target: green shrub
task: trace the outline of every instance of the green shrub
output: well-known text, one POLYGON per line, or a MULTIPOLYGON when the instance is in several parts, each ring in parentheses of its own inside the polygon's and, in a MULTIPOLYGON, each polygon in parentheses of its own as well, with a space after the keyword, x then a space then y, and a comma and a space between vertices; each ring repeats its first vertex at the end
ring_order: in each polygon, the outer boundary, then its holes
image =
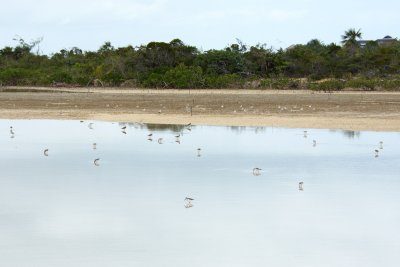
POLYGON ((53 73, 49 76, 50 83, 55 82, 65 83, 69 84, 72 83, 73 80, 71 75, 68 73, 64 71, 57 71, 53 73))
POLYGON ((266 89, 299 89, 301 88, 301 84, 300 80, 287 78, 278 78, 276 79, 266 79, 261 81, 261 83, 260 87, 266 89))
POLYGON ((384 89, 391 90, 400 90, 400 80, 384 80, 382 81, 381 82, 382 86, 384 89))
POLYGON ((308 86, 308 88, 314 90, 328 91, 341 90, 345 87, 345 83, 343 81, 337 80, 327 80, 325 81, 309 83, 308 86))
POLYGON ((205 78, 205 86, 208 88, 242 88, 244 84, 244 81, 239 75, 235 74, 226 74, 222 75, 207 75, 205 78))
POLYGON ((31 77, 31 71, 25 69, 19 68, 5 68, 7 69, 0 70, 0 81, 2 81, 3 85, 25 85, 30 82, 29 81, 31 77))
POLYGON ((375 90, 379 84, 378 83, 376 80, 368 79, 359 78, 355 79, 352 79, 346 82, 345 86, 348 88, 360 89, 367 90, 375 90))
POLYGON ((195 66, 188 67, 183 64, 181 64, 176 67, 167 71, 164 75, 164 80, 167 84, 168 87, 183 89, 197 88, 201 88, 204 83, 203 80, 201 67, 195 66))
POLYGON ((143 80, 142 85, 149 88, 154 88, 165 87, 164 76, 163 74, 156 73, 152 73, 149 75, 143 80))

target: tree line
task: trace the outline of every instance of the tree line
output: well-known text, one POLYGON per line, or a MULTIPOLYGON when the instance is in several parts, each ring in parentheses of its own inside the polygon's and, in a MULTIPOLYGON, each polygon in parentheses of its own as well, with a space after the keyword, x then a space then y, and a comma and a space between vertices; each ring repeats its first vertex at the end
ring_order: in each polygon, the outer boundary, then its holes
POLYGON ((239 40, 235 43, 220 50, 214 49, 202 51, 177 39, 167 42, 153 42, 136 47, 130 46, 115 48, 110 42, 106 42, 96 51, 84 51, 76 47, 69 49, 63 49, 51 55, 41 55, 37 47, 41 41, 26 42, 20 37, 15 47, 5 47, 0 50, 0 85, 50 86, 115 86, 161 88, 286 88, 339 89, 349 86, 360 88, 373 89, 379 88, 394 89, 400 88, 400 42, 396 41, 390 45, 380 45, 376 42, 371 41, 361 48, 356 41, 361 37, 361 32, 351 29, 346 31, 341 46, 334 43, 325 44, 315 38, 306 44, 294 45, 286 49, 275 50, 263 44, 248 46, 239 40))

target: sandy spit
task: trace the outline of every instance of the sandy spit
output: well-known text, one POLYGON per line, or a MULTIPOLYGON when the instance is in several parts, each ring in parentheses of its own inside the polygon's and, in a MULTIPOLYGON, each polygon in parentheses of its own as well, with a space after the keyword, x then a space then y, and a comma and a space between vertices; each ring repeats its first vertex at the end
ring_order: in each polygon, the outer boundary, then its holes
POLYGON ((91 120, 152 123, 161 124, 186 124, 190 122, 197 125, 250 126, 289 127, 290 128, 322 128, 352 130, 379 131, 400 131, 400 92, 357 92, 317 93, 309 91, 246 90, 159 90, 96 88, 48 88, 0 87, 0 119, 52 119, 91 120))

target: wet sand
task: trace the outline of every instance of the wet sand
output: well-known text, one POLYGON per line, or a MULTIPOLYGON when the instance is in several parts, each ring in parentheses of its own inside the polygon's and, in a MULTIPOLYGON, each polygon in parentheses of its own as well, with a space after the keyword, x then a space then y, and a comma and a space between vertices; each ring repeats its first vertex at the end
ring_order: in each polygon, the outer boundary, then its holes
POLYGON ((58 88, 0 87, 0 119, 55 119, 96 120, 153 123, 170 124, 184 124, 188 123, 204 125, 251 126, 265 126, 299 128, 326 128, 352 130, 390 131, 400 131, 400 92, 360 92, 352 91, 328 93, 307 91, 279 90, 177 90, 98 88, 58 88))

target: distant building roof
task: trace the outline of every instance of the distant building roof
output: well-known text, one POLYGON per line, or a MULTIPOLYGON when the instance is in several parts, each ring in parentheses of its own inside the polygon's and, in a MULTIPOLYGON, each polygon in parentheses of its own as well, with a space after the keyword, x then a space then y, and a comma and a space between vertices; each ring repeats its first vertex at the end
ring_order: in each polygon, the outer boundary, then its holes
MULTIPOLYGON (((394 43, 398 41, 396 38, 393 38, 389 35, 388 35, 384 37, 385 38, 375 40, 378 44, 379 45, 389 45, 394 43)), ((358 45, 362 48, 364 48, 367 44, 369 42, 373 42, 373 40, 360 40, 356 42, 358 43, 358 45)))

